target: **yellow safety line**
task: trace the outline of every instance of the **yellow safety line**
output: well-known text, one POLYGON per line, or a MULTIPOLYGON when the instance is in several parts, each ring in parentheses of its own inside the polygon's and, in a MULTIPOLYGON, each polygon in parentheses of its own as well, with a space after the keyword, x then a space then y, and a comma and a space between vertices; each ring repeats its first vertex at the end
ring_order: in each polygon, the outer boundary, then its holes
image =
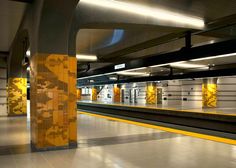
POLYGON ((80 114, 83 114, 96 117, 112 120, 113 120, 126 123, 140 126, 149 128, 156 129, 168 132, 185 135, 198 138, 209 140, 213 141, 218 142, 224 143, 232 145, 236 145, 236 140, 225 138, 214 136, 203 134, 186 131, 176 129, 165 127, 159 126, 143 123, 133 121, 122 119, 106 116, 95 114, 84 112, 79 111, 80 114))

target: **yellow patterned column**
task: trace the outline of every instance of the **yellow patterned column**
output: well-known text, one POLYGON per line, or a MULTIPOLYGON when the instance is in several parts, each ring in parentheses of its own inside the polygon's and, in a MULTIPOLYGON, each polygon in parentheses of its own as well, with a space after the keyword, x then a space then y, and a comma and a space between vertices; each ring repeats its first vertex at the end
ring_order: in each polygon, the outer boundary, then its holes
POLYGON ((82 92, 81 88, 78 88, 77 91, 77 101, 80 101, 82 97, 81 96, 82 92))
POLYGON ((209 80, 204 80, 202 86, 202 104, 203 108, 213 108, 217 107, 217 83, 216 85, 217 79, 207 79, 209 80))
POLYGON ((121 98, 120 97, 121 92, 120 85, 119 87, 116 83, 113 88, 113 102, 116 103, 120 103, 121 102, 121 98))
POLYGON ((156 104, 157 100, 157 95, 156 90, 157 86, 156 88, 156 83, 147 83, 147 85, 146 89, 147 87, 146 92, 146 104, 150 104, 153 105, 151 104, 156 104))
POLYGON ((8 115, 11 116, 17 116, 26 115, 27 113, 27 78, 9 78, 8 81, 8 115))
POLYGON ((31 59, 31 73, 30 77, 31 87, 30 95, 31 101, 31 141, 32 147, 36 150, 45 150, 65 148, 74 147, 77 145, 77 130, 76 97, 76 75, 77 67, 76 58, 65 55, 49 54, 35 54, 31 59))
POLYGON ((93 87, 92 90, 91 100, 93 101, 97 101, 97 88, 93 87))

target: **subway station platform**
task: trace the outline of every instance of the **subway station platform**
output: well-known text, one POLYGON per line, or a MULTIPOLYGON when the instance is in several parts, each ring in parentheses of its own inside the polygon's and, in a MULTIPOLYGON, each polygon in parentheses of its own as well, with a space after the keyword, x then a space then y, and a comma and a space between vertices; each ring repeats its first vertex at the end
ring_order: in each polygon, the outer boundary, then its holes
POLYGON ((158 167, 163 168, 194 168, 198 167, 205 168, 220 168, 224 167, 231 168, 236 168, 236 147, 233 145, 211 141, 176 133, 172 133, 161 130, 154 127, 140 126, 113 118, 104 116, 78 112, 78 149, 31 153, 29 145, 30 141, 29 124, 26 117, 14 118, 9 118, 1 117, 0 134, 0 168, 63 168, 67 167, 92 168, 154 168, 158 167))
POLYGON ((236 115, 231 113, 216 112, 208 111, 203 111, 205 110, 200 111, 193 109, 180 109, 179 106, 174 108, 167 107, 169 108, 155 106, 145 105, 134 105, 124 104, 116 103, 118 104, 86 101, 79 101, 77 104, 77 109, 103 115, 114 116, 120 118, 147 123, 150 123, 156 125, 160 125, 175 128, 182 130, 195 132, 197 133, 201 133, 209 135, 219 136, 225 138, 235 139, 236 129, 236 115))
POLYGON ((211 114, 216 114, 223 115, 236 116, 236 108, 232 107, 226 108, 197 108, 193 106, 191 106, 185 107, 181 105, 168 105, 158 104, 154 105, 144 104, 124 103, 123 103, 105 102, 84 100, 82 100, 78 102, 85 103, 103 104, 109 105, 122 106, 136 107, 147 108, 148 108, 172 110, 175 110, 181 112, 193 112, 211 114))

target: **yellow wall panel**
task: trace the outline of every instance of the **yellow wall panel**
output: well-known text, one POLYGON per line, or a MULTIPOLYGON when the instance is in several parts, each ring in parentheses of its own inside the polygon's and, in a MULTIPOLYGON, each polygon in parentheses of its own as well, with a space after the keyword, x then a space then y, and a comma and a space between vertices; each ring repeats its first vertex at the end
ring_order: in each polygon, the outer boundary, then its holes
POLYGON ((82 96, 81 98, 82 91, 81 88, 78 88, 77 91, 77 99, 78 101, 81 100, 82 96))
POLYGON ((114 98, 113 96, 113 102, 118 103, 120 103, 121 99, 120 97, 121 91, 120 87, 116 85, 114 85, 113 90, 113 94, 114 98))
POLYGON ((25 78, 9 78, 8 81, 8 115, 11 116, 26 115, 27 111, 27 79, 25 78))
POLYGON ((92 89, 92 93, 91 97, 92 101, 97 101, 97 90, 94 86, 92 89))
POLYGON ((147 83, 146 99, 146 104, 156 104, 157 99, 157 95, 156 90, 157 88, 155 83, 147 83))
POLYGON ((207 84, 203 84, 202 87, 202 103, 203 108, 215 108, 217 105, 217 84, 211 84, 205 83, 207 84))

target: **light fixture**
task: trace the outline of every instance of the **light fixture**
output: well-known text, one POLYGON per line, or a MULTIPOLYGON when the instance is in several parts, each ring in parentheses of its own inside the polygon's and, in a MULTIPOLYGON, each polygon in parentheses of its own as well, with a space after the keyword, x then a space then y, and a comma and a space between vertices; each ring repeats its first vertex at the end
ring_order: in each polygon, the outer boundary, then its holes
POLYGON ((26 51, 26 56, 29 57, 31 56, 31 53, 29 49, 26 51))
POLYGON ((230 54, 225 54, 214 56, 207 57, 195 59, 189 60, 192 61, 197 61, 208 60, 216 58, 223 58, 227 57, 236 56, 236 53, 228 53, 230 54))
POLYGON ((200 29, 203 29, 205 25, 204 20, 201 18, 196 17, 184 14, 183 14, 160 8, 155 8, 142 5, 140 5, 132 3, 122 2, 114 0, 80 0, 80 3, 92 5, 100 7, 107 8, 124 12, 130 13, 147 17, 153 18, 159 21, 169 22, 174 24, 178 24, 182 26, 200 29))
POLYGON ((192 64, 184 62, 178 62, 176 63, 171 63, 170 65, 171 67, 184 68, 201 68, 208 67, 206 65, 198 64, 192 64))
POLYGON ((148 76, 149 74, 150 73, 142 72, 132 72, 122 71, 124 72, 120 72, 116 73, 119 75, 130 76, 148 76))
POLYGON ((78 61, 94 61, 92 62, 97 61, 97 56, 95 55, 89 55, 77 54, 76 57, 78 61))
POLYGON ((125 70, 125 72, 135 71, 139 70, 143 70, 147 68, 145 67, 139 67, 141 68, 136 68, 128 70, 125 70))
POLYGON ((27 67, 27 71, 30 71, 30 67, 27 67))
POLYGON ((157 65, 149 66, 152 68, 165 66, 170 65, 168 64, 161 64, 157 65))
POLYGON ((117 77, 109 77, 109 80, 117 80, 117 77))
POLYGON ((177 61, 179 62, 175 62, 169 63, 161 64, 150 66, 149 67, 153 68, 158 67, 167 66, 171 64, 182 63, 187 61, 177 61))

